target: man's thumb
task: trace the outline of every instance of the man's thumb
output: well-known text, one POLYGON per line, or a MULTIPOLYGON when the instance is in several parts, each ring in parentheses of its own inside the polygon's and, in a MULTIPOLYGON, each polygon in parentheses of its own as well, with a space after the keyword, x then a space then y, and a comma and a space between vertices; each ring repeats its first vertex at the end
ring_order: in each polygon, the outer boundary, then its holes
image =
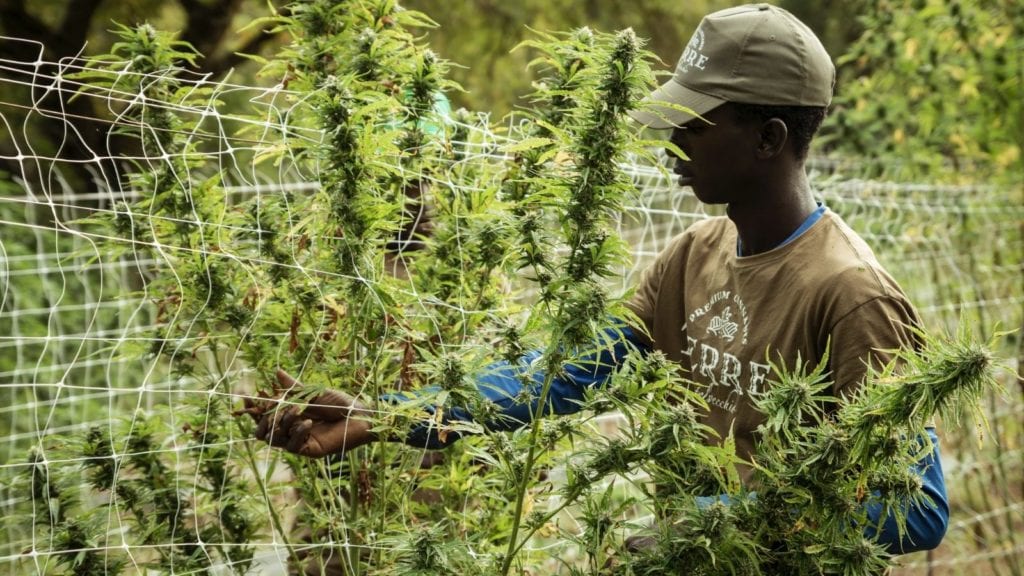
POLYGON ((311 399, 304 410, 303 414, 309 417, 325 421, 340 421, 358 413, 360 410, 354 399, 345 393, 335 390, 328 390, 311 399))

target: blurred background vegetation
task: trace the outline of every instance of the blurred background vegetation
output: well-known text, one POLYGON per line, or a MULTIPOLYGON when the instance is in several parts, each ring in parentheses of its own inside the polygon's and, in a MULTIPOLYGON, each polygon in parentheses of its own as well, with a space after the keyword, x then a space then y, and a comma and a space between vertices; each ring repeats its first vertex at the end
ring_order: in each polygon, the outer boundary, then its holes
MULTIPOLYGON (((1014 0, 780 0, 778 4, 792 11, 816 31, 841 67, 836 100, 819 148, 879 161, 891 173, 898 165, 901 178, 955 181, 1022 182, 1021 149, 1024 145, 1024 110, 1021 88, 1024 65, 1024 3, 1014 0)), ((721 0, 576 0, 554 3, 543 0, 408 0, 407 7, 428 13, 440 26, 423 40, 455 65, 451 75, 466 91, 449 95, 455 107, 490 113, 494 122, 528 102, 533 77, 526 65, 535 56, 529 49, 513 49, 533 31, 556 32, 587 26, 606 31, 629 27, 648 40, 648 48, 661 59, 667 73, 703 14, 742 2, 721 0)), ((0 0, 0 34, 41 43, 0 41, 0 58, 13 61, 56 61, 76 54, 105 54, 113 40, 109 31, 115 21, 129 25, 147 21, 160 30, 174 31, 201 54, 196 72, 246 85, 274 85, 280 78, 256 78, 258 66, 240 54, 271 54, 289 41, 257 20, 272 10, 288 11, 287 3, 280 0, 0 0)), ((63 124, 41 122, 22 131, 33 135, 33 148, 41 153, 62 141, 63 124)), ((65 113, 87 119, 104 115, 83 98, 71 102, 65 113)), ((26 101, 17 84, 0 85, 3 102, 26 101)), ((84 140, 101 148, 109 134, 96 124, 84 140)), ((64 150, 65 157, 93 158, 88 150, 64 150)), ((9 155, 14 142, 0 142, 0 154, 9 155)), ((6 171, 17 174, 18 168, 8 164, 6 171)))
MULTIPOLYGON (((530 77, 523 72, 531 56, 527 50, 512 52, 515 46, 530 35, 530 29, 549 32, 567 31, 584 25, 607 31, 630 27, 650 42, 648 47, 665 61, 668 70, 703 14, 743 2, 723 0, 575 0, 560 3, 532 0, 505 2, 497 0, 409 0, 402 5, 428 13, 441 27, 428 41, 444 57, 463 66, 452 75, 469 91, 453 96, 454 104, 476 110, 490 110, 499 116, 513 109, 530 90, 530 77)), ((239 31, 255 18, 267 15, 269 7, 287 11, 287 2, 252 0, 44 0, 40 1, 4 0, 0 4, 0 30, 5 35, 39 40, 45 47, 44 57, 51 60, 84 52, 88 54, 106 53, 112 42, 112 21, 130 25, 146 20, 159 30, 179 31, 179 38, 193 45, 202 56, 198 71, 218 76, 241 65, 240 76, 250 78, 256 67, 244 67, 245 60, 235 53, 272 53, 282 40, 263 26, 239 31)), ((862 25, 856 18, 870 2, 866 0, 784 0, 778 4, 792 11, 819 33, 831 53, 839 55, 862 33, 862 25)), ((29 55, 31 47, 21 46, 21 54, 11 53, 12 47, 5 47, 4 58, 29 55)))

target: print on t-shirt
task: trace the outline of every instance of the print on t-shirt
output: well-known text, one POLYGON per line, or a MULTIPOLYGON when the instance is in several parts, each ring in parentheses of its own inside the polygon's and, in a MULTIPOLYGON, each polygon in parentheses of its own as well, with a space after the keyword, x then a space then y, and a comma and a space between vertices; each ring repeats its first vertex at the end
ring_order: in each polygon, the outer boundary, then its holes
POLYGON ((682 354, 690 359, 693 379, 706 384, 702 394, 710 404, 732 413, 736 412, 737 404, 745 394, 756 395, 771 370, 768 364, 754 361, 750 354, 758 352, 747 349, 750 327, 750 319, 747 307, 740 296, 729 290, 722 290, 714 293, 705 304, 696 308, 688 317, 682 328, 687 344, 682 354))

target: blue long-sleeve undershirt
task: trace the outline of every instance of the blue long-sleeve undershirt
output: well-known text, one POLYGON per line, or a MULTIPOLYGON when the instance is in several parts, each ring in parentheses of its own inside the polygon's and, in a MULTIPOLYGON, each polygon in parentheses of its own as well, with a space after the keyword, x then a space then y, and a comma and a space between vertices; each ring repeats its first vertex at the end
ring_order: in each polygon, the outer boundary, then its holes
MULTIPOLYGON (((542 357, 542 351, 536 350, 527 353, 515 364, 504 361, 494 362, 476 377, 478 389, 481 395, 498 406, 500 416, 493 421, 482 423, 488 431, 505 431, 514 430, 531 423, 535 415, 568 414, 578 412, 588 389, 603 386, 623 362, 632 349, 645 354, 649 349, 624 323, 615 323, 598 333, 593 351, 583 355, 578 361, 565 365, 562 374, 552 378, 546 404, 540 409, 539 403, 546 373, 533 365, 542 357), (525 396, 532 400, 528 403, 521 402, 525 396)), ((434 449, 443 448, 460 438, 462 434, 456 431, 447 432, 444 442, 440 439, 437 426, 433 421, 426 421, 409 432, 405 440, 406 444, 434 449)), ((448 407, 444 417, 445 422, 457 421, 472 422, 474 417, 464 407, 448 407)), ((409 398, 403 395, 390 395, 385 399, 398 400, 409 398)), ((425 388, 421 393, 438 392, 437 388, 425 388)))
MULTIPOLYGON (((543 407, 539 405, 545 378, 544 371, 533 366, 541 357, 542 352, 537 350, 527 353, 516 363, 501 361, 491 364, 476 378, 479 391, 483 397, 497 405, 499 417, 481 424, 487 431, 505 431, 517 429, 530 423, 536 415, 569 414, 579 411, 587 389, 604 386, 632 350, 645 354, 651 349, 623 322, 616 322, 599 333, 594 350, 564 368, 551 382, 547 400, 543 407)), ((926 505, 909 505, 903 512, 906 519, 905 531, 900 535, 894 516, 888 516, 877 531, 883 508, 878 502, 867 505, 869 523, 864 532, 870 539, 875 537, 895 555, 936 548, 944 536, 948 525, 949 509, 936 432, 930 427, 927 431, 931 439, 932 453, 918 462, 916 469, 922 480, 923 492, 932 501, 926 505)), ((442 442, 436 422, 426 420, 411 431, 404 440, 409 445, 434 449, 443 448, 463 436, 459 431, 449 431, 442 442)), ((473 418, 469 411, 460 407, 448 407, 443 421, 473 422, 473 418)), ((409 399, 407 395, 397 394, 384 397, 391 402, 409 399)), ((419 393, 429 393, 438 389, 428 389, 419 393)))
POLYGON ((931 502, 919 505, 907 504, 901 512, 906 519, 905 532, 900 536, 895 516, 889 515, 882 524, 880 532, 875 529, 884 511, 881 503, 874 502, 867 505, 869 524, 865 529, 865 534, 871 538, 877 537, 878 541, 886 545, 891 552, 895 554, 934 549, 939 545, 947 530, 949 519, 949 507, 939 449, 939 440, 934 428, 927 428, 926 432, 931 442, 932 452, 916 464, 915 469, 922 479, 922 490, 931 502))
MULTIPOLYGON (((934 428, 927 428, 926 432, 933 447, 932 452, 916 464, 915 469, 922 480, 922 492, 931 501, 917 505, 906 503, 900 511, 906 520, 904 531, 901 535, 896 518, 891 514, 880 524, 885 509, 881 502, 876 500, 866 505, 867 517, 867 524, 864 529, 864 535, 881 543, 893 554, 904 554, 918 551, 934 549, 939 545, 947 530, 949 518, 949 507, 939 451, 939 440, 934 428)), ((713 497, 698 497, 697 502, 699 507, 706 507, 717 501, 729 505, 732 499, 725 494, 713 497)), ((756 493, 750 493, 748 497, 757 498, 756 493)))

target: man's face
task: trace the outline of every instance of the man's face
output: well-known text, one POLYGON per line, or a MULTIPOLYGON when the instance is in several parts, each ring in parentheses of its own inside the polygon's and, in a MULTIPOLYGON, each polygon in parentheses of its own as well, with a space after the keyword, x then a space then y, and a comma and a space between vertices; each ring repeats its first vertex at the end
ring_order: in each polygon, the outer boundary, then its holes
MULTIPOLYGON (((673 130, 670 139, 690 159, 686 160, 676 157, 674 171, 678 176, 678 185, 691 187, 699 200, 707 204, 725 204, 733 202, 756 191, 750 190, 751 162, 756 144, 756 129, 750 123, 738 121, 731 105, 724 104, 704 115, 705 120, 696 118, 673 130)), ((675 155, 669 150, 670 157, 675 155)))

